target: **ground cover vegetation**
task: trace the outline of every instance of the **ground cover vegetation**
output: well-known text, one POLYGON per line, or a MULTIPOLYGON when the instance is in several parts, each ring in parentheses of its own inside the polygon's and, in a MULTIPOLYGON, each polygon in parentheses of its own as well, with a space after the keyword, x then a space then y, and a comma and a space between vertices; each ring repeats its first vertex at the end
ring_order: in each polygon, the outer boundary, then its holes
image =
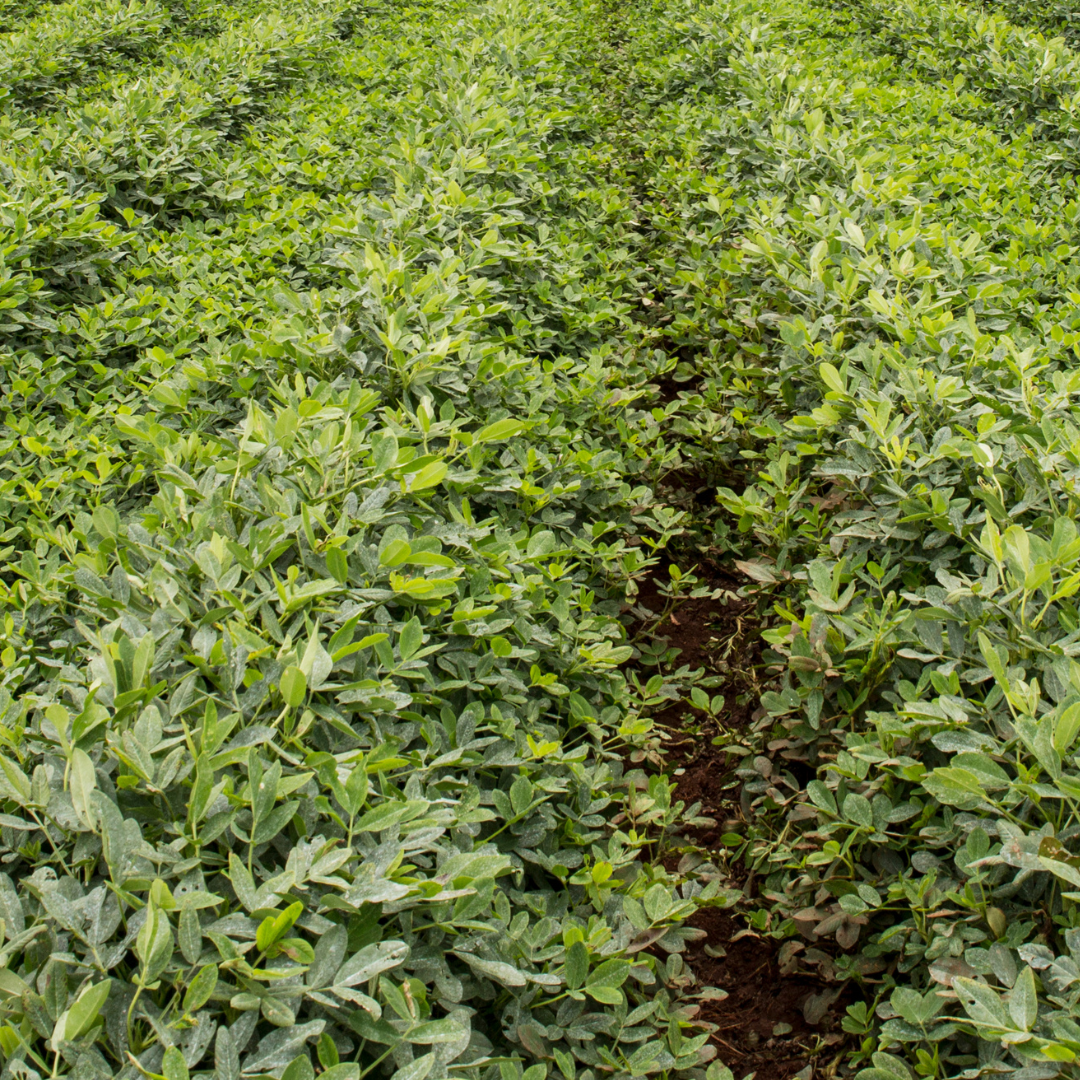
POLYGON ((520 1078, 669 1075, 724 1080, 740 1063, 707 1020, 724 995, 693 972, 702 909, 725 908, 791 971, 817 980, 806 1017, 841 1029, 800 1049, 803 1065, 871 1080, 1080 1074, 1080 609, 1077 236, 1080 69, 1069 12, 1045 5, 724 0, 373 3, 108 1, 0 5, 0 560, 0 1042, 4 1077, 520 1078), (720 595, 716 566, 739 574, 748 636, 764 638, 747 724, 736 728, 732 680, 686 663, 663 635, 682 606, 720 595), (733 824, 710 844, 663 762, 672 714, 730 763, 733 824))

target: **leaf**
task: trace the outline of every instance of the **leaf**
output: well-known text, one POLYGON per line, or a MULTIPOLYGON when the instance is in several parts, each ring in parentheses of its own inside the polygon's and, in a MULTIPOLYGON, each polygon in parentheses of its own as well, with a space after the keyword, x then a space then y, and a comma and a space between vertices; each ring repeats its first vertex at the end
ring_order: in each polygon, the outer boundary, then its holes
POLYGON ((349 569, 347 556, 340 547, 335 547, 328 550, 326 556, 327 568, 338 583, 342 585, 347 584, 349 569))
POLYGON ((865 1073, 880 1073, 881 1075, 868 1078, 868 1080, 912 1080, 912 1074, 906 1063, 898 1056, 877 1051, 872 1054, 872 1059, 874 1067, 872 1070, 862 1070, 856 1077, 863 1077, 865 1073))
POLYGON ((591 989, 598 986, 619 987, 624 983, 630 974, 631 965, 629 961, 615 958, 607 960, 602 963, 589 974, 586 984, 591 989))
POLYGON ((417 472, 408 477, 407 481, 403 480, 403 486, 407 486, 407 490, 411 492, 417 492, 437 486, 445 479, 449 471, 447 463, 443 461, 434 461, 426 465, 417 472))
POLYGON ((166 914, 158 909, 152 899, 146 909, 147 917, 137 937, 136 950, 142 963, 142 978, 145 984, 153 983, 166 968, 172 957, 173 939, 170 925, 166 914))
POLYGON ((459 1041, 463 1035, 468 1039, 470 1032, 469 1027, 464 1027, 454 1018, 446 1018, 419 1024, 408 1032, 408 1041, 415 1044, 443 1044, 459 1041))
POLYGON ((822 363, 819 367, 819 372, 823 381, 827 385, 830 390, 839 394, 844 397, 848 396, 846 386, 838 370, 831 363, 822 363))
POLYGON ((343 805, 352 817, 360 812, 366 800, 369 786, 367 773, 362 759, 354 764, 353 768, 344 786, 345 799, 343 805))
POLYGON ((435 1064, 436 1058, 432 1052, 416 1059, 402 1068, 397 1069, 394 1074, 394 1080, 424 1080, 428 1076, 435 1064))
POLYGON ((32 789, 30 781, 20 767, 0 754, 0 769, 2 769, 7 781, 8 787, 13 796, 21 805, 26 806, 32 801, 32 789))
POLYGON ((519 421, 507 418, 487 425, 474 435, 472 443, 477 444, 492 441, 500 441, 510 438, 524 430, 524 424, 519 421))
POLYGON ((21 902, 9 874, 0 872, 0 918, 3 919, 9 940, 21 935, 26 930, 25 917, 21 902))
POLYGON ((621 1006, 624 1002, 624 996, 621 990, 614 987, 601 984, 597 985, 589 985, 587 984, 583 990, 597 1001, 612 1006, 621 1006))
POLYGON ((529 539, 526 554, 528 559, 536 559, 552 553, 557 548, 557 542, 553 533, 549 530, 543 530, 536 533, 529 539))
POLYGON ((112 985, 111 980, 107 979, 99 983, 87 987, 81 992, 76 1000, 69 1008, 62 1038, 68 1041, 75 1041, 85 1034, 95 1023, 109 995, 112 985))
POLYGON ((1054 724, 1053 735, 1053 745, 1059 754, 1064 755, 1070 750, 1080 731, 1080 702, 1075 702, 1057 714, 1054 724))
POLYGON ((381 942, 366 946, 347 960, 334 977, 334 986, 347 987, 366 982, 382 972, 398 966, 408 957, 409 947, 404 942, 394 940, 381 942))
POLYGON ((309 987, 316 988, 331 985, 344 960, 348 942, 348 932, 341 925, 336 925, 321 936, 315 944, 314 957, 306 975, 306 982, 309 987))
POLYGON ((354 1063, 341 1063, 325 1069, 320 1075, 319 1080, 361 1080, 361 1075, 360 1066, 354 1063))
POLYGON ((77 814, 87 828, 92 829, 96 826, 96 818, 91 801, 91 794, 97 786, 94 766, 90 758, 82 749, 74 748, 70 763, 70 787, 72 802, 77 814))
POLYGON ((183 1000, 183 1009, 185 1013, 194 1013, 203 1007, 209 999, 215 988, 218 980, 218 967, 214 964, 208 964, 200 969, 189 985, 183 1000))
POLYGON ((853 822, 865 829, 873 830, 873 813, 869 800, 864 796, 852 792, 844 799, 843 808, 844 817, 849 821, 853 822))
POLYGON ((324 1032, 319 1038, 317 1046, 317 1053, 318 1059, 323 1068, 327 1070, 331 1069, 339 1064, 339 1053, 335 1043, 328 1033, 324 1032))
POLYGON ((273 945, 284 937, 295 923, 303 911, 303 903, 297 901, 280 914, 276 916, 267 916, 260 925, 256 934, 256 944, 260 952, 267 952, 273 945))
POLYGON ((757 560, 735 560, 735 565, 739 571, 753 580, 763 584, 776 584, 779 580, 772 565, 757 560))
POLYGON ((401 802, 387 801, 362 816, 356 823, 353 829, 354 833, 379 832, 401 822, 417 817, 426 810, 428 805, 426 802, 414 801, 401 802))
POLYGON ((815 806, 826 811, 835 816, 838 812, 834 796, 828 787, 822 782, 814 779, 807 784, 806 791, 815 806))
POLYGON ((1006 674, 1004 666, 996 650, 987 636, 980 632, 978 638, 980 649, 987 666, 992 673, 998 686, 1006 695, 1010 693, 1011 687, 1006 674))
POLYGON ((236 1047, 229 1029, 222 1025, 217 1031, 215 1047, 215 1080, 240 1080, 240 1065, 236 1047))
POLYGON ((829 990, 824 990, 810 995, 803 1004, 803 1012, 804 1018, 809 1025, 816 1026, 825 1018, 829 1009, 839 996, 841 992, 841 987, 829 990))
POLYGON ((249 1075, 271 1071, 284 1066, 293 1060, 302 1045, 309 1039, 317 1038, 325 1027, 325 1020, 315 1020, 308 1023, 279 1028, 261 1040, 256 1049, 243 1063, 243 1074, 249 1075))
POLYGON ((270 1023, 279 1028, 290 1028, 296 1025, 296 1013, 285 1002, 273 997, 265 996, 257 999, 262 1016, 270 1023))
POLYGON ((289 666, 281 675, 279 685, 284 703, 291 708, 295 708, 303 703, 307 690, 307 678, 298 666, 289 666))
POLYGON ((935 769, 922 780, 924 788, 942 803, 962 809, 973 810, 989 799, 977 775, 967 769, 946 767, 935 769))
POLYGON ((315 1072, 308 1055, 305 1053, 298 1056, 291 1062, 282 1075, 281 1080, 315 1080, 315 1072))
POLYGON ((177 1047, 173 1046, 166 1049, 162 1065, 162 1070, 165 1080, 189 1080, 189 1072, 182 1052, 177 1047))
POLYGON ((194 965, 200 960, 202 949, 202 931, 198 915, 194 909, 186 909, 181 911, 179 921, 178 943, 184 959, 190 964, 194 965))
POLYGON ((421 624, 418 618, 414 616, 402 629, 398 641, 400 654, 403 660, 409 660, 420 648, 423 636, 421 624))
POLYGON ((259 906, 253 879, 247 868, 237 857, 234 853, 230 852, 228 877, 232 884, 238 900, 249 911, 255 911, 259 906))
POLYGON ((1008 1031, 1012 1025, 1001 998, 995 990, 978 980, 958 977, 953 980, 953 988, 957 993, 968 1015, 978 1023, 989 1025, 1008 1031))
POLYGON ((567 950, 566 963, 566 984, 569 989, 577 989, 583 985, 587 976, 589 967, 589 953, 583 941, 574 941, 567 950))
POLYGON ((489 979, 508 987, 519 987, 528 984, 525 976, 513 966, 504 962, 486 960, 468 953, 454 951, 453 955, 466 962, 473 971, 484 978, 489 979))
POLYGON ((1024 967, 1009 994, 1009 1013, 1017 1028, 1030 1032, 1034 1026, 1038 1012, 1038 1002, 1034 971, 1029 967, 1024 967))

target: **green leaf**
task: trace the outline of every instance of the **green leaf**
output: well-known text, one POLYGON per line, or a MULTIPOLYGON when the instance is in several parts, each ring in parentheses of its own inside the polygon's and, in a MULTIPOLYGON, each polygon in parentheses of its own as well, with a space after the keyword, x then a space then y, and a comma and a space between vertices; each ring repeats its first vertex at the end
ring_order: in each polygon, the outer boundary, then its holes
POLYGON ((400 633, 398 642, 400 654, 403 660, 409 660, 421 648, 423 637, 422 627, 418 618, 414 617, 405 624, 400 633))
POLYGON ((530 559, 538 559, 553 552, 557 546, 556 538, 550 530, 543 530, 534 534, 528 542, 526 555, 530 559))
POLYGON ((843 814, 846 819, 865 829, 873 830, 873 813, 869 800, 864 796, 854 793, 846 797, 843 804, 843 814))
POLYGON ((280 1029, 287 1029, 293 1027, 296 1023, 296 1016, 292 1009, 283 1001, 270 997, 263 997, 260 1002, 262 1016, 269 1022, 280 1029))
POLYGON ((980 649, 987 666, 993 675, 999 688, 1007 695, 1011 692, 1011 687, 1003 664, 997 652, 990 640, 984 633, 980 632, 978 638, 980 649))
POLYGON ((286 1068, 280 1080, 314 1080, 315 1072, 307 1052, 297 1056, 286 1068))
POLYGON ((360 1066, 354 1063, 341 1063, 326 1068, 320 1075, 319 1080, 361 1080, 361 1073, 360 1066))
POLYGON ((416 492, 429 489, 438 485, 445 479, 449 470, 445 461, 434 461, 425 466, 417 472, 402 481, 403 486, 407 486, 407 491, 416 492))
POLYGON ((266 917, 260 925, 257 932, 256 939, 257 948, 262 952, 266 952, 272 945, 282 939, 292 927, 304 910, 303 902, 297 901, 289 906, 285 911, 278 915, 266 917))
POLYGON ((448 1043, 460 1041, 464 1032, 467 1037, 469 1029, 464 1027, 455 1018, 446 1018, 419 1024, 408 1032, 407 1038, 410 1043, 427 1045, 448 1043))
POLYGON ((466 953, 455 951, 453 955, 466 962, 473 972, 482 977, 508 987, 519 987, 528 984, 525 976, 515 967, 505 962, 488 960, 466 953))
POLYGON ((97 1020, 110 992, 112 984, 111 980, 107 979, 101 982, 85 988, 68 1010, 63 1036, 66 1041, 75 1041, 85 1034, 97 1020))
POLYGON ((18 802, 25 807, 32 801, 32 788, 29 780, 19 766, 0 754, 0 764, 8 783, 9 789, 18 802))
POLYGON ((173 948, 173 938, 167 915, 159 910, 152 899, 146 908, 147 914, 146 919, 138 934, 136 942, 136 951, 142 963, 141 977, 144 985, 154 982, 164 971, 171 959, 173 948))
POLYGON ((162 1070, 165 1080, 189 1080, 189 1072, 183 1054, 176 1046, 166 1049, 162 1065, 162 1070))
POLYGON ((1024 967, 1016 981, 1009 995, 1009 1014, 1019 1030, 1031 1031, 1034 1026, 1038 1012, 1038 1003, 1034 972, 1031 967, 1024 967))
POLYGON ((383 972, 396 967, 403 963, 409 954, 409 948, 403 941, 391 940, 370 944, 361 949, 342 965, 333 978, 334 986, 349 987, 369 981, 383 972))
POLYGON ((922 782, 925 789, 942 803, 962 809, 973 810, 989 799, 977 775, 966 768, 935 768, 931 773, 924 777, 922 782))
MULTIPOLYGON (((318 1038, 317 1053, 320 1064, 327 1072, 339 1064, 339 1055, 336 1045, 330 1035, 325 1032, 318 1038)), ((358 1074, 360 1066, 354 1066, 358 1074)))
POLYGON ((589 964, 589 953, 584 943, 580 941, 575 941, 567 948, 565 971, 566 986, 570 989, 577 989, 583 985, 588 974, 589 964))
POLYGON ((382 549, 380 555, 380 564, 389 567, 395 567, 404 564, 413 551, 409 542, 403 539, 391 539, 382 549))
POLYGON ((605 985, 590 985, 586 984, 584 991, 599 1002, 613 1006, 621 1006, 624 1002, 624 997, 622 991, 616 988, 605 985))
POLYGON ((342 585, 347 584, 349 569, 347 556, 340 547, 335 547, 328 550, 326 556, 327 568, 338 583, 342 585))
POLYGON ((525 429, 522 422, 507 418, 493 423, 486 426, 476 433, 473 439, 474 444, 495 441, 501 441, 519 434, 525 429))
POLYGON ((618 987, 622 985, 629 976, 631 965, 629 961, 617 958, 605 961, 593 970, 587 978, 587 987, 591 988, 599 986, 618 987))
POLYGON ((314 988, 330 985, 344 961, 348 943, 348 932, 344 927, 336 925, 318 938, 315 946, 313 959, 306 976, 307 985, 314 988))
POLYGON ((984 983, 964 977, 959 977, 953 980, 953 988, 957 993, 968 1015, 977 1022, 994 1026, 1003 1030, 1009 1030, 1012 1025, 1001 998, 995 990, 984 983))
POLYGON ((355 762, 343 789, 345 797, 344 807, 351 816, 357 815, 366 802, 368 791, 368 778, 363 759, 362 758, 355 762))
POLYGON ((200 921, 195 909, 181 910, 179 921, 178 943, 185 960, 190 964, 194 964, 198 962, 201 956, 202 946, 202 933, 200 921))
POLYGON ((79 817, 88 828, 95 828, 96 818, 90 796, 96 787, 96 778, 94 766, 90 758, 82 749, 74 748, 70 762, 70 788, 72 803, 79 817))
POLYGON ((416 1059, 404 1067, 396 1070, 394 1074, 394 1080, 425 1080, 435 1065, 436 1059, 432 1052, 416 1059))
POLYGON ((183 1009, 185 1013, 195 1013, 205 1005, 214 991, 218 980, 218 967, 214 964, 208 964, 200 969, 189 985, 183 1000, 183 1009))
POLYGON ((291 708, 296 708, 303 702, 307 691, 307 679, 303 672, 297 666, 290 666, 285 669, 280 678, 279 685, 284 703, 291 708))
POLYGON ((1064 756, 1072 747, 1080 730, 1080 702, 1075 702, 1056 714, 1053 732, 1053 745, 1059 754, 1064 756))
POLYGON ((819 372, 823 381, 830 390, 846 397, 848 396, 847 389, 839 372, 834 365, 827 363, 822 363, 819 367, 819 372))
POLYGON ((429 806, 426 802, 416 801, 399 802, 387 801, 364 814, 355 824, 353 833, 376 832, 381 831, 394 825, 414 818, 425 812, 429 806))
POLYGON ((235 1044, 229 1030, 222 1025, 217 1032, 215 1047, 215 1080, 240 1080, 240 1066, 238 1054, 235 1044))

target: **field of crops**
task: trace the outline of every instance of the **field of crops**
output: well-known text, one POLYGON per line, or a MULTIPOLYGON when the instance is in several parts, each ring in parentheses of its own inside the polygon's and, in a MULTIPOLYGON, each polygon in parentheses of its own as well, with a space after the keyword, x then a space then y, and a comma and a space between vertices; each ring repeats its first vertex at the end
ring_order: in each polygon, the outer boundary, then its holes
POLYGON ((0 0, 0 1080, 315 1080, 622 1080, 1080 1078, 1080 143, 1080 18, 1060 0, 633 0, 0 0))

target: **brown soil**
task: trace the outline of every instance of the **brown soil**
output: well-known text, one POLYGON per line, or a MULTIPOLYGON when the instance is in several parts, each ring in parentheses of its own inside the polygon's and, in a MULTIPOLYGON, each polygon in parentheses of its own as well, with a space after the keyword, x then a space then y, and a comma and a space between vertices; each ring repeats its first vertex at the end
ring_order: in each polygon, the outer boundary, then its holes
MULTIPOLYGON (((650 637, 666 640, 669 647, 681 650, 675 661, 676 666, 705 667, 707 676, 720 676, 724 685, 709 690, 710 695, 723 692, 725 699, 724 726, 730 730, 746 726, 757 707, 758 686, 754 669, 759 664, 762 645, 751 602, 738 596, 737 591, 747 581, 708 562, 698 563, 695 573, 714 592, 711 597, 681 601, 670 616, 657 626, 653 620, 640 620, 650 628, 650 637), (751 699, 741 704, 736 701, 740 695, 751 699)), ((667 602, 660 592, 655 577, 641 583, 633 612, 636 617, 643 608, 659 616, 667 602)), ((666 577, 669 571, 665 567, 657 573, 666 577)))
POLYGON ((731 939, 741 928, 725 912, 709 908, 699 913, 690 924, 707 931, 707 938, 697 943, 689 962, 700 983, 724 990, 730 995, 722 1001, 704 1001, 700 1018, 716 1026, 712 1036, 720 1060, 739 1078, 753 1071, 756 1080, 789 1080, 809 1067, 836 1057, 840 1037, 831 1029, 839 1026, 833 1009, 817 1027, 807 1023, 803 1012, 806 1000, 826 988, 809 976, 781 976, 772 942, 749 935, 732 943, 731 939), (703 947, 726 952, 722 957, 710 957, 703 947))
MULTIPOLYGON (((762 642, 752 603, 736 594, 749 580, 708 562, 695 571, 713 590, 709 597, 684 601, 650 636, 680 651, 672 667, 705 668, 705 676, 716 678, 720 684, 706 689, 710 697, 721 692, 726 700, 719 722, 684 704, 670 706, 656 718, 667 734, 666 766, 678 785, 673 797, 688 804, 701 803, 700 814, 716 821, 714 826, 683 829, 675 845, 720 854, 720 836, 728 831, 744 832, 736 773, 738 759, 712 743, 721 734, 721 743, 735 743, 759 714, 762 642)), ((805 973, 781 974, 777 957, 779 942, 747 932, 744 920, 718 909, 704 909, 689 924, 707 932, 704 938, 690 944, 685 957, 700 987, 714 986, 730 995, 722 1001, 703 1000, 700 1018, 716 1028, 711 1036, 719 1058, 738 1079, 754 1072, 756 1080, 786 1080, 810 1076, 837 1056, 842 1038, 838 1033, 844 998, 831 1006, 816 1027, 807 1022, 803 1007, 812 996, 836 991, 837 987, 805 973)), ((653 625, 643 608, 658 616, 666 606, 654 580, 643 582, 632 613, 640 627, 653 625)), ((730 886, 744 885, 745 870, 732 865, 730 886)), ((667 579, 667 568, 660 569, 660 580, 667 579)))

